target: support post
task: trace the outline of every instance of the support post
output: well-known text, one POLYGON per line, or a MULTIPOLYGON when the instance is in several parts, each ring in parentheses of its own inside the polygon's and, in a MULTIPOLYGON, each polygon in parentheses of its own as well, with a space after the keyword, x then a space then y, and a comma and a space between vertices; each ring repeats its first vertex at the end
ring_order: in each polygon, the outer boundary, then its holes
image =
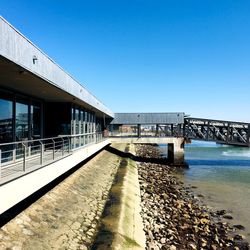
POLYGON ((23 170, 25 173, 26 169, 26 145, 22 143, 23 149, 23 170))
POLYGON ((168 134, 168 125, 166 123, 165 128, 165 135, 167 138, 168 134))
POLYGON ((184 138, 174 138, 173 141, 173 143, 168 143, 168 159, 170 163, 171 164, 179 166, 186 166, 184 159, 184 138))
MULTIPOLYGON (((72 138, 68 137, 68 153, 70 153, 71 147, 71 139, 72 138)), ((83 137, 83 143, 85 140, 85 134, 83 137)))
POLYGON ((29 144, 28 149, 28 156, 31 156, 31 146, 29 144))
POLYGON ((40 144, 40 165, 44 164, 43 163, 43 159, 44 149, 44 145, 41 140, 40 142, 39 140, 40 144))
POLYGON ((181 125, 183 126, 182 129, 183 127, 182 132, 182 136, 185 137, 186 137, 186 126, 185 122, 181 125))
POLYGON ((64 156, 64 141, 62 137, 62 156, 64 156))
POLYGON ((168 143, 168 159, 170 163, 173 163, 174 161, 174 143, 168 143))
POLYGON ((16 145, 14 145, 13 154, 13 161, 15 164, 16 160, 16 145))
POLYGON ((141 125, 139 123, 137 126, 137 135, 139 139, 141 136, 141 125))
POLYGON ((228 121, 227 132, 226 142, 229 143, 230 135, 230 124, 228 121))
POLYGON ((209 138, 209 134, 210 126, 210 122, 208 120, 207 126, 207 130, 206 139, 208 142, 209 138))
POLYGON ((158 138, 159 134, 159 124, 156 124, 156 135, 158 138))
POLYGON ((53 161, 55 158, 55 143, 54 139, 52 139, 53 147, 53 161))

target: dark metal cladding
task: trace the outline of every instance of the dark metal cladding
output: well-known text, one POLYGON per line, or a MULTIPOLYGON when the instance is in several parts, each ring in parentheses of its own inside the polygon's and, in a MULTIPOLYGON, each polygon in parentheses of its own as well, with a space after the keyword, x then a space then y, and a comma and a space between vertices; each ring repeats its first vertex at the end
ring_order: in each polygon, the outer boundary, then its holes
POLYGON ((174 113, 115 113, 115 117, 112 121, 111 124, 119 124, 128 125, 139 124, 143 125, 158 124, 184 124, 184 117, 185 113, 183 112, 178 112, 174 113))

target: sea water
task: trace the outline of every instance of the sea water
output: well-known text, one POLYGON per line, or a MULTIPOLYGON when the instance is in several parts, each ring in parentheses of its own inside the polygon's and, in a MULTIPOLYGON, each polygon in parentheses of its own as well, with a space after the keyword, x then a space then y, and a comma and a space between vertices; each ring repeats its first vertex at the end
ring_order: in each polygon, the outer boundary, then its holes
MULTIPOLYGON (((200 194, 204 196, 203 201, 215 210, 220 210, 224 209, 233 216, 233 220, 228 221, 232 225, 239 224, 244 226, 246 230, 241 233, 246 236, 247 240, 250 241, 250 148, 230 146, 206 142, 192 142, 194 143, 185 145, 185 159, 189 165, 189 168, 184 170, 177 176, 187 185, 198 187, 192 190, 196 195, 200 194)), ((161 149, 166 152, 166 146, 160 145, 161 149)))

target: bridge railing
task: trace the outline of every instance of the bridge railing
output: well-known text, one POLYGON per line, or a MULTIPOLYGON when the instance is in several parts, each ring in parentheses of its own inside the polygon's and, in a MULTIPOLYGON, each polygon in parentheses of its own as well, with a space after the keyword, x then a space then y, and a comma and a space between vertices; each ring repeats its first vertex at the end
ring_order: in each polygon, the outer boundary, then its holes
POLYGON ((21 176, 54 162, 71 154, 76 150, 90 144, 97 143, 105 139, 102 132, 95 133, 89 133, 74 135, 68 135, 41 139, 21 141, 17 142, 6 143, 0 144, 0 185, 21 176))
POLYGON ((109 131, 109 136, 112 137, 184 137, 188 139, 210 141, 224 144, 228 144, 238 146, 250 146, 250 124, 248 123, 230 121, 216 120, 197 118, 186 117, 184 120, 184 123, 178 124, 154 124, 146 125, 148 124, 128 125, 121 125, 117 124, 110 126, 109 131))
POLYGON ((249 138, 250 134, 250 123, 235 122, 231 121, 213 120, 197 118, 185 118, 184 135, 190 139, 198 140, 213 141, 220 143, 227 144, 237 145, 242 146, 249 146, 250 144, 249 138))
POLYGON ((155 125, 121 125, 117 127, 112 127, 112 126, 108 128, 108 136, 111 137, 179 137, 183 136, 183 130, 181 124, 159 124, 155 125))

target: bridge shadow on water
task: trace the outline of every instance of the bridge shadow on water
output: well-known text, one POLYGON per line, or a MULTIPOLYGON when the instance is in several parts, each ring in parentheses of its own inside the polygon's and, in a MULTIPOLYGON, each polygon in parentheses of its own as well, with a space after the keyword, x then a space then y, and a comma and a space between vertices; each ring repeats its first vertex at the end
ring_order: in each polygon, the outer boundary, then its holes
POLYGON ((137 156, 129 152, 125 152, 117 149, 109 145, 106 148, 105 146, 105 150, 120 157, 124 158, 128 158, 138 162, 150 163, 159 164, 167 165, 171 163, 170 162, 168 158, 163 158, 149 157, 145 157, 137 156))

